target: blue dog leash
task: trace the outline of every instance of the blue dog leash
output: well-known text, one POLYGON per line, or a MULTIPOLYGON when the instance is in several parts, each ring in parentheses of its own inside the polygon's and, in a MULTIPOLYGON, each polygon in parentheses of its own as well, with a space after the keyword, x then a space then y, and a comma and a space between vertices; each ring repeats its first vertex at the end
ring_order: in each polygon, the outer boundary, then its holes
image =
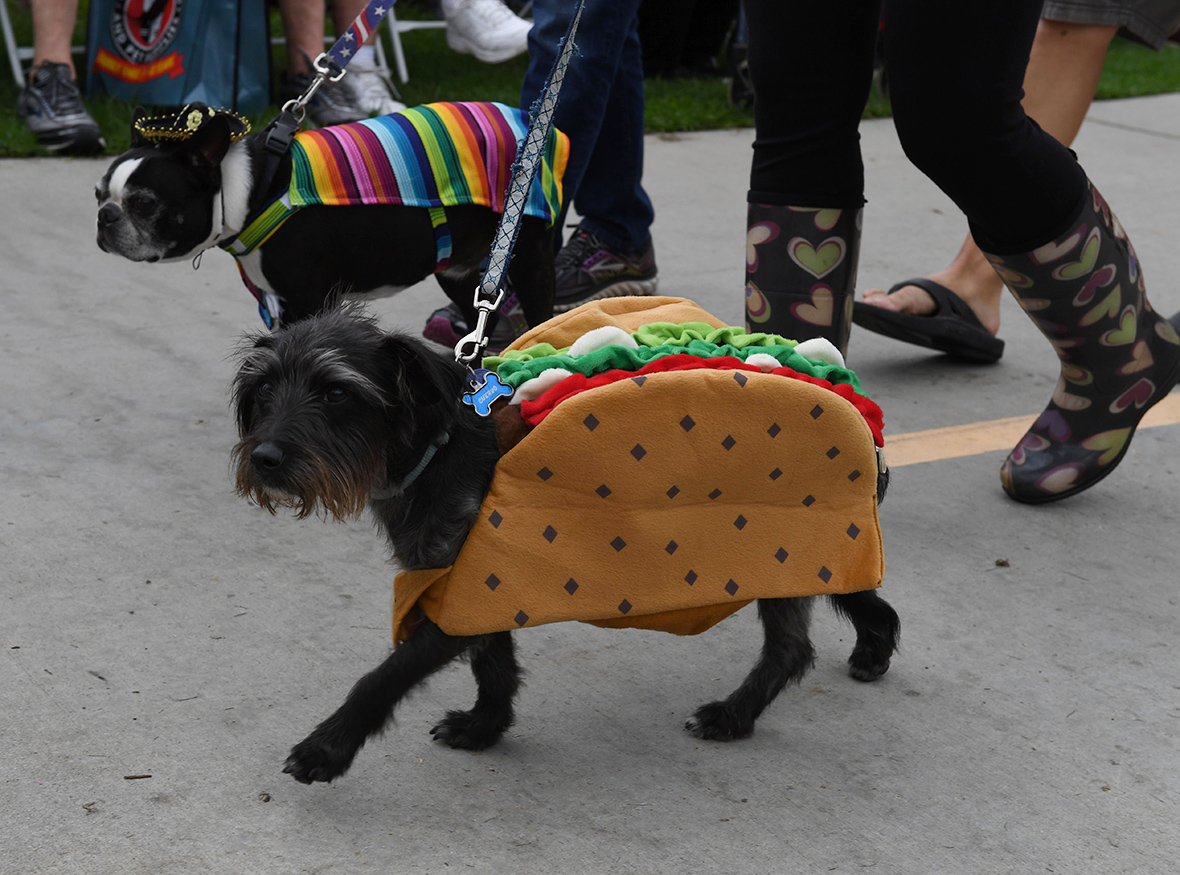
POLYGON ((529 191, 541 162, 542 153, 548 137, 562 82, 576 44, 574 38, 586 0, 579 0, 542 94, 530 109, 531 121, 522 146, 518 147, 518 156, 505 200, 505 206, 488 259, 488 265, 474 296, 477 318, 475 327, 455 345, 455 358, 468 369, 468 391, 462 397, 462 401, 475 409, 480 416, 489 416, 493 402, 499 397, 512 394, 512 390, 501 383, 494 372, 473 366, 488 341, 487 321, 490 313, 498 309, 504 297, 503 283, 520 227, 520 223, 529 191))

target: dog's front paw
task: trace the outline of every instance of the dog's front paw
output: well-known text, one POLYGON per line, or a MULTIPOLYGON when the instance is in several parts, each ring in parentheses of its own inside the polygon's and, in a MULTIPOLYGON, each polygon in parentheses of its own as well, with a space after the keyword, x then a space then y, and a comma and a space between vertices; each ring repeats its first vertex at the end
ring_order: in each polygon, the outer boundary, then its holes
POLYGON ((472 711, 462 711, 454 710, 448 712, 444 719, 430 730, 433 738, 453 748, 476 751, 485 749, 496 743, 511 723, 511 714, 506 718, 501 715, 482 715, 472 711))
POLYGON ((755 721, 739 716, 724 700, 704 705, 697 709, 692 718, 686 722, 686 729, 696 737, 707 740, 720 741, 731 741, 749 736, 753 731, 755 721))
POLYGON ((283 772, 291 775, 298 781, 305 784, 316 782, 330 782, 343 774, 349 768, 356 753, 356 749, 345 750, 334 746, 314 733, 293 748, 285 763, 283 772))

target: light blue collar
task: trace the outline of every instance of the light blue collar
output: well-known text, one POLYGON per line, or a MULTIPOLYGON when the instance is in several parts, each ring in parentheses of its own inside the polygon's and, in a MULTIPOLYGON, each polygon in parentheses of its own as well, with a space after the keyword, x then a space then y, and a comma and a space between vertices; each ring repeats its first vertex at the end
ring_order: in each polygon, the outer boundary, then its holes
POLYGON ((371 495, 371 500, 387 500, 403 494, 406 490, 422 473, 440 448, 448 443, 450 438, 449 432, 445 432, 429 445, 419 462, 399 484, 392 485, 373 491, 371 495))

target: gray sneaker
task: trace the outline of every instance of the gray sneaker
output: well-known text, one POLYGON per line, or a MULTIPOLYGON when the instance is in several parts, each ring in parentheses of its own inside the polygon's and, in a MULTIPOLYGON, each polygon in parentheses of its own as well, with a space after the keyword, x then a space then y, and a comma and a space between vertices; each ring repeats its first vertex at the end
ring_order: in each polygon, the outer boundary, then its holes
POLYGON ((106 145, 99 126, 86 110, 77 86, 72 78, 69 65, 45 61, 32 69, 29 81, 21 90, 17 109, 41 146, 52 151, 86 154, 102 151, 106 145))
MULTIPOLYGON (((349 82, 350 76, 346 76, 338 82, 325 81, 317 90, 306 109, 308 117, 319 127, 348 123, 368 118, 371 114, 360 103, 358 96, 349 82)), ((311 83, 313 76, 310 72, 284 78, 280 94, 283 103, 302 94, 311 83)))
POLYGON ((350 84, 359 106, 371 116, 383 116, 406 109, 406 105, 395 98, 399 96, 386 70, 375 66, 365 65, 355 61, 348 66, 348 72, 345 78, 350 84))
POLYGON ((554 313, 563 313, 590 301, 619 296, 649 296, 654 294, 658 286, 658 276, 653 247, 650 239, 644 247, 631 252, 616 249, 607 245, 596 236, 579 227, 555 257, 555 277, 556 281, 554 313))
POLYGON ((348 123, 369 117, 369 112, 361 106, 357 95, 346 77, 338 82, 325 81, 317 91, 308 107, 308 114, 314 123, 320 126, 348 123))

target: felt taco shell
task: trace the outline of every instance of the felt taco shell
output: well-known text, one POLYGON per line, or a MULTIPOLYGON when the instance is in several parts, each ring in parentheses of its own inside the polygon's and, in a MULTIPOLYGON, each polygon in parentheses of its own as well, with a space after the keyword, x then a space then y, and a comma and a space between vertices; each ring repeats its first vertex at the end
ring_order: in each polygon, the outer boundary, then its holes
MULTIPOLYGON (((749 371, 674 371, 611 383, 568 399, 500 460, 488 497, 456 563, 449 568, 401 572, 394 583, 394 639, 408 637, 418 609, 451 635, 471 635, 573 619, 610 627, 641 627, 683 634, 700 633, 756 598, 855 592, 880 586, 884 570, 876 503, 877 455, 868 425, 852 405, 834 393, 807 383, 749 371)), ((617 324, 629 331, 653 321, 721 323, 688 301, 642 298, 595 302, 538 327, 516 342, 524 346, 542 340, 563 347, 599 324, 617 324)))
POLYGON ((535 344, 545 342, 557 348, 567 347, 592 330, 604 326, 615 326, 632 333, 647 324, 658 322, 680 323, 703 322, 715 328, 725 328, 726 323, 691 301, 681 298, 666 296, 610 298, 594 301, 554 317, 517 338, 507 349, 525 349, 535 344))

